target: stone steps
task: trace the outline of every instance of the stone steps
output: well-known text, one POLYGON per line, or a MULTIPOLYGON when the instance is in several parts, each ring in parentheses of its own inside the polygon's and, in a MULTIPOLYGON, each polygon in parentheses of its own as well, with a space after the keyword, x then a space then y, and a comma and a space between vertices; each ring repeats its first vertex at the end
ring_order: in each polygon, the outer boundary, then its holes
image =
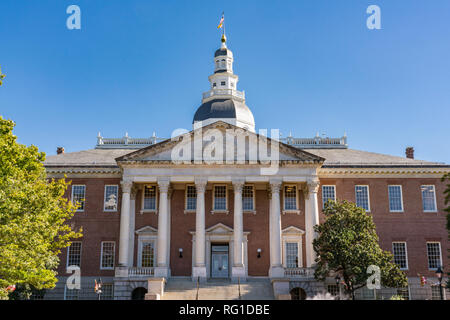
MULTIPOLYGON (((229 280, 208 280, 208 281, 199 285, 199 300, 239 300, 239 287, 237 283, 233 283, 229 280)), ((196 283, 189 279, 180 279, 172 278, 166 283, 165 292, 161 300, 195 300, 197 292, 196 283)), ((269 279, 248 279, 247 282, 241 283, 240 287, 241 293, 241 300, 272 300, 274 299, 272 286, 269 279)))

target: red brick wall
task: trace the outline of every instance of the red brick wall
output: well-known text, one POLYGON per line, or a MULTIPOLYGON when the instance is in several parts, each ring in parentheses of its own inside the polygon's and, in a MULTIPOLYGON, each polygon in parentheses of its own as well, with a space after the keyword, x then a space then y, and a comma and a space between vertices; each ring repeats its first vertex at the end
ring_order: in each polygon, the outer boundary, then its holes
MULTIPOLYGON (((321 179, 321 185, 326 184, 336 185, 337 198, 355 201, 354 185, 359 184, 369 185, 371 214, 375 221, 382 248, 390 251, 392 241, 407 241, 409 276, 415 276, 419 273, 434 277, 434 271, 428 271, 426 241, 440 241, 444 265, 448 265, 448 252, 449 246, 445 225, 444 200, 443 193, 445 186, 439 179, 422 179, 418 178, 402 179, 384 179, 380 178, 362 179, 349 179, 321 179), (423 213, 420 187, 423 183, 436 185, 437 213, 423 213), (398 184, 402 185, 404 213, 389 213, 387 185, 398 184)), ((115 272, 100 270, 100 251, 101 241, 116 241, 116 266, 118 259, 120 216, 120 202, 121 196, 120 179, 111 179, 92 178, 88 179, 72 179, 72 184, 86 184, 86 200, 84 213, 77 213, 73 219, 74 225, 83 227, 83 240, 81 271, 83 276, 112 276, 115 272), (104 185, 115 184, 119 185, 119 212, 103 212, 104 185)), ((248 242, 248 267, 249 275, 259 276, 266 275, 269 268, 269 202, 266 190, 256 190, 256 215, 244 213, 244 231, 249 231, 248 242), (256 259, 258 247, 262 249, 261 258, 256 259)), ((184 213, 184 190, 174 190, 171 202, 172 213, 171 220, 171 271, 174 276, 187 276, 191 275, 192 255, 192 237, 189 231, 195 231, 195 213, 184 213), (178 248, 183 248, 183 258, 179 258, 178 248)), ((207 190, 205 198, 206 229, 220 222, 233 228, 233 192, 231 188, 228 192, 228 215, 223 213, 212 215, 212 190, 207 190)), ((291 214, 281 215, 282 227, 295 226, 303 230, 305 229, 304 213, 304 197, 300 191, 299 200, 301 215, 291 214)), ((138 193, 136 200, 136 229, 149 225, 156 228, 158 216, 153 213, 139 214, 142 193, 138 193)), ((61 262, 58 272, 65 276, 67 249, 62 249, 61 262)), ((320 212, 322 212, 322 192, 319 188, 318 200, 320 212)), ((134 266, 137 262, 137 236, 135 242, 134 266)), ((303 262, 305 262, 305 239, 303 239, 303 262)), ((324 215, 320 213, 320 220, 324 221, 324 215)), ((70 186, 67 195, 71 194, 70 186)))
MULTIPOLYGON (((446 186, 438 179, 423 179, 419 178, 399 179, 392 179, 373 178, 369 179, 320 179, 321 185, 336 185, 336 193, 337 199, 344 199, 355 202, 355 185, 369 185, 370 207, 372 216, 375 223, 380 240, 380 246, 385 250, 392 251, 392 241, 407 241, 408 267, 409 265, 408 276, 415 276, 419 273, 429 276, 435 276, 433 271, 428 271, 428 262, 426 246, 426 241, 441 241, 441 251, 444 266, 449 264, 448 255, 449 243, 447 239, 448 235, 445 226, 444 198, 443 193, 446 186), (422 207, 422 198, 420 186, 425 184, 435 185, 437 209, 437 213, 423 212, 422 207), (402 185, 402 190, 404 212, 389 212, 388 185, 402 185)), ((319 194, 319 208, 322 209, 322 191, 320 187, 319 194)), ((324 217, 321 213, 320 221, 323 221, 324 217)))
MULTIPOLYGON (((76 212, 71 222, 76 228, 83 227, 83 237, 75 241, 82 241, 81 276, 114 276, 114 270, 100 270, 101 241, 115 241, 115 253, 116 265, 118 260, 120 220, 120 196, 119 197, 118 208, 118 212, 103 212, 103 202, 105 185, 119 185, 119 196, 121 193, 120 184, 120 179, 102 179, 91 178, 87 179, 71 179, 72 185, 77 184, 86 185, 86 195, 84 212, 76 212)), ((63 248, 60 257, 60 264, 58 270, 58 275, 66 275, 67 248, 63 248)), ((69 186, 66 196, 70 198, 71 192, 71 186, 69 186)))

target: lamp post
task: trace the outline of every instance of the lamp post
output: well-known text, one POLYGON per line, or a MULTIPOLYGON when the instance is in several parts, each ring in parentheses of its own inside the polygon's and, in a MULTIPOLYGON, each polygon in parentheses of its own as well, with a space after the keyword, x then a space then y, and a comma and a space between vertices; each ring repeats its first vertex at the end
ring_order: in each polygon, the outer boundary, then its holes
POLYGON ((339 300, 341 300, 341 288, 340 283, 341 279, 339 275, 336 275, 335 279, 336 283, 337 287, 338 285, 339 295, 339 300))
POLYGON ((440 265, 436 271, 436 274, 438 278, 439 282, 439 289, 440 295, 440 299, 443 300, 442 283, 443 272, 441 268, 441 266, 440 265))

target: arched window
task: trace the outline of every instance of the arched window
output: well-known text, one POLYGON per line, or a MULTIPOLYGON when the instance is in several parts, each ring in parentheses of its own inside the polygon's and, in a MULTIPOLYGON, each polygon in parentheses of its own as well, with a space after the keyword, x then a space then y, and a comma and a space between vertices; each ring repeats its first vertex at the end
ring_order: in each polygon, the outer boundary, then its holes
POLYGON ((291 300, 306 300, 306 293, 304 289, 297 287, 290 290, 291 300))
POLYGON ((145 298, 145 294, 147 293, 147 289, 146 289, 143 287, 136 287, 132 292, 132 300, 144 300, 145 298))

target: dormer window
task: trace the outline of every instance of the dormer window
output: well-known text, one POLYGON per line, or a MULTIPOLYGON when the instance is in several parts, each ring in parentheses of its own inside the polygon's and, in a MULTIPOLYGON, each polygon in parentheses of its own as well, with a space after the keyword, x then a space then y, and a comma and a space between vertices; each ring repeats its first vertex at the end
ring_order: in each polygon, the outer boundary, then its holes
POLYGON ((224 82, 223 80, 221 83, 221 86, 225 86, 226 84, 225 80, 224 82))

